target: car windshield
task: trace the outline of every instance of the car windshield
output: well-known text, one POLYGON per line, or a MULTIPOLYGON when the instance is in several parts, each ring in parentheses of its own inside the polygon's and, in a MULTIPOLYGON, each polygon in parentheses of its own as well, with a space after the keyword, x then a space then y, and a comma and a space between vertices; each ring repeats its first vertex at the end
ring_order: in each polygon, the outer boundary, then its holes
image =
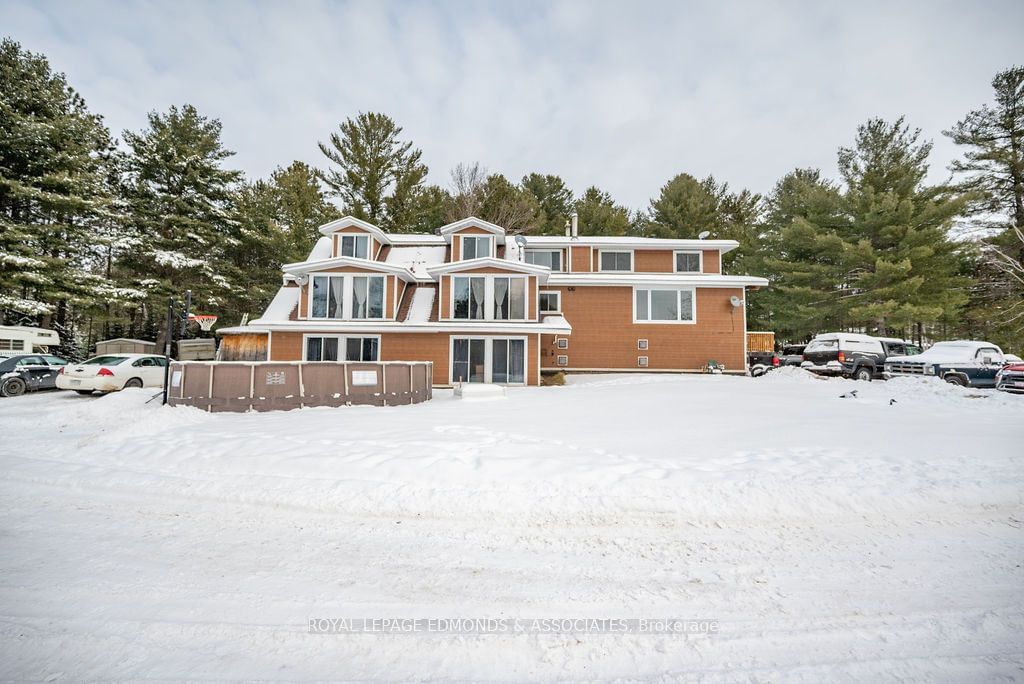
POLYGON ((783 354, 789 355, 793 355, 800 354, 804 351, 806 345, 793 345, 784 347, 783 354))
POLYGON ((110 366, 117 365, 125 361, 127 357, 119 356, 97 356, 99 357, 94 357, 83 362, 83 365, 99 365, 110 366))
POLYGON ((811 341, 805 349, 806 352, 822 351, 835 350, 838 346, 838 338, 826 338, 824 339, 816 339, 811 341))

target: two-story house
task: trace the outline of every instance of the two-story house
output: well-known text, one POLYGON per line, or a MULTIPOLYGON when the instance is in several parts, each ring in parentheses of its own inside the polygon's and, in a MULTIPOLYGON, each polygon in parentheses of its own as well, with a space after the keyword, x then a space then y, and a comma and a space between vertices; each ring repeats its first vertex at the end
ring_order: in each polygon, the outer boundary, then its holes
POLYGON ((426 359, 434 363, 434 383, 489 382, 513 385, 539 385, 541 371, 697 371, 712 359, 735 371, 745 371, 745 290, 768 285, 764 278, 722 275, 721 256, 738 245, 731 240, 685 240, 630 237, 542 236, 507 236, 501 227, 473 217, 443 226, 437 234, 389 234, 362 220, 346 217, 320 227, 322 236, 306 261, 284 265, 283 285, 263 315, 245 326, 222 329, 221 360, 389 361, 426 359))

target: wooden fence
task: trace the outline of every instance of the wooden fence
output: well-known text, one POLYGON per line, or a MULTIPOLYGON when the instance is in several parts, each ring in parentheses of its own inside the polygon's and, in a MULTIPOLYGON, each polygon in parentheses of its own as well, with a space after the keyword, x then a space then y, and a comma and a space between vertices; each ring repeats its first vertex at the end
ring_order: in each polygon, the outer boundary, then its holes
POLYGON ((303 407, 360 405, 391 406, 423 402, 432 398, 432 362, 180 362, 171 362, 168 403, 173 406, 192 406, 213 412, 226 411, 231 412, 285 410, 303 407))

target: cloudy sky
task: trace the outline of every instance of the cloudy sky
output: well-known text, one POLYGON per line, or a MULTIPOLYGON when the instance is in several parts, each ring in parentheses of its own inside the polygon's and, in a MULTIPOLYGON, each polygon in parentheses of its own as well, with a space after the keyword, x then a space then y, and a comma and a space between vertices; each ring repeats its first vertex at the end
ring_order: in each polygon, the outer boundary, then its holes
POLYGON ((999 70, 1024 61, 1024 2, 671 2, 245 2, 15 2, 0 0, 0 32, 47 56, 116 132, 144 127, 146 112, 186 102, 223 121, 225 142, 237 153, 235 164, 256 178, 295 158, 323 165, 317 146, 345 118, 369 110, 389 113, 423 151, 432 181, 446 186, 455 163, 476 161, 515 180, 530 171, 560 174, 577 193, 593 183, 632 208, 644 207, 665 181, 682 170, 700 176, 710 173, 734 186, 768 192, 778 177, 796 166, 813 166, 835 175, 835 148, 851 141, 857 125, 872 116, 893 118, 903 114, 935 144, 931 177, 940 181, 955 151, 940 134, 970 109, 990 100, 990 79, 999 70))

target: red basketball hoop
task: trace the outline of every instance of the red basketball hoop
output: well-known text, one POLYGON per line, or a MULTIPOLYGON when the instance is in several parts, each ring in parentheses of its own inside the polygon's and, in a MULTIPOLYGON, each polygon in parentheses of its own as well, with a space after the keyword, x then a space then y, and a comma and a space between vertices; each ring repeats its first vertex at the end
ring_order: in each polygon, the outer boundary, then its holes
POLYGON ((190 315, 189 320, 198 324, 202 331, 210 331, 218 319, 218 316, 214 315, 190 315))

